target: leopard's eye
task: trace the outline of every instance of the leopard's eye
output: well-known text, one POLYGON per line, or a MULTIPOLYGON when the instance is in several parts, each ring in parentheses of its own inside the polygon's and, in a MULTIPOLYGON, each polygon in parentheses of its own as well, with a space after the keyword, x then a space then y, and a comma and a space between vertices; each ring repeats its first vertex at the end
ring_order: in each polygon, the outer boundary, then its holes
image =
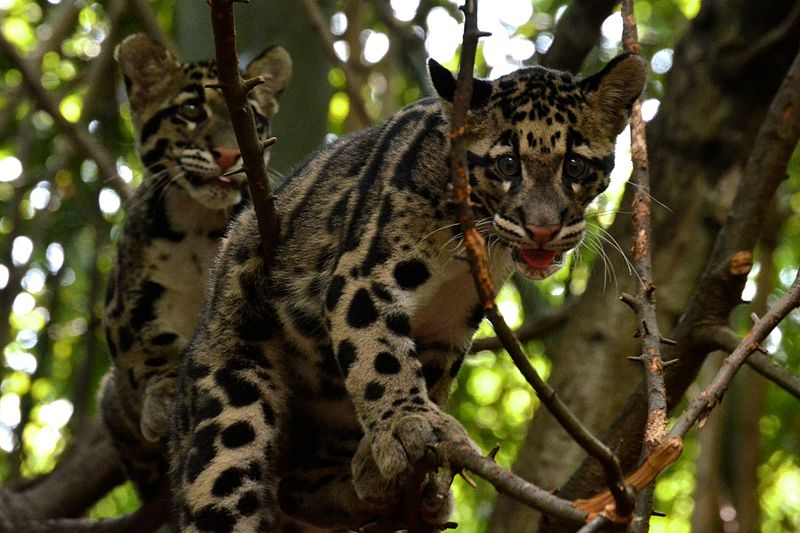
POLYGON ((197 104, 193 103, 185 103, 180 106, 179 111, 182 116, 190 120, 197 120, 201 118, 204 114, 203 107, 197 104))
POLYGON ((517 177, 520 173, 520 165, 518 159, 513 156, 502 156, 496 160, 495 165, 498 172, 505 177, 517 177))
POLYGON ((572 179, 578 179, 584 176, 588 170, 588 163, 583 157, 573 154, 566 157, 564 164, 564 171, 567 176, 572 179))

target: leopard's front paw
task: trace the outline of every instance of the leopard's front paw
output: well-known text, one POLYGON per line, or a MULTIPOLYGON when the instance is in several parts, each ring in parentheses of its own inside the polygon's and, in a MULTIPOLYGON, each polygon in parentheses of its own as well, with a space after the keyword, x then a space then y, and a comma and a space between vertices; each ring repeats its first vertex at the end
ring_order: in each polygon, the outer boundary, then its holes
POLYGON ((387 479, 393 479, 410 470, 414 464, 422 459, 428 447, 447 441, 470 440, 463 427, 456 419, 434 407, 427 411, 410 414, 400 414, 395 418, 391 418, 383 425, 370 434, 372 453, 380 473, 387 479))
POLYGON ((140 423, 141 434, 149 441, 156 442, 167 435, 171 426, 171 411, 174 400, 176 384, 174 378, 165 378, 160 380, 149 383, 145 391, 142 407, 140 423))
POLYGON ((449 486, 449 479, 445 479, 434 471, 424 473, 422 478, 412 475, 414 466, 421 460, 429 447, 450 440, 469 440, 465 431, 458 421, 437 409, 428 412, 400 415, 395 419, 388 420, 385 425, 364 437, 353 459, 353 481, 359 497, 392 514, 408 506, 408 497, 416 500, 417 504, 414 508, 424 522, 431 524, 444 524, 452 513, 452 496, 449 486), (406 487, 407 483, 414 481, 415 487, 406 487))

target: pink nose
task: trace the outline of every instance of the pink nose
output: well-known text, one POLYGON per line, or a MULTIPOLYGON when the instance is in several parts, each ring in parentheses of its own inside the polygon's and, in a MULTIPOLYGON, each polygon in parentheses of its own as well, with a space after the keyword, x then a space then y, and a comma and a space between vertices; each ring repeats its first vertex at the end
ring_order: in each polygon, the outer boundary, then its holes
POLYGON ((526 228, 532 239, 534 241, 539 244, 544 244, 552 240, 561 227, 559 226, 538 226, 528 225, 526 228))
POLYGON ((220 168, 221 171, 224 172, 235 165, 240 156, 240 151, 236 149, 221 147, 215 147, 212 151, 215 161, 220 168))

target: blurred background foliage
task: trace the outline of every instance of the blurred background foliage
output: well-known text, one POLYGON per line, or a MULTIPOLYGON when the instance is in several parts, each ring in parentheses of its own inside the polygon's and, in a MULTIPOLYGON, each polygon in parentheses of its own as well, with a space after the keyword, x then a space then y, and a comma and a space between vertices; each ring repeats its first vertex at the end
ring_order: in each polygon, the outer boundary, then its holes
MULTIPOLYGON (((71 438, 93 417, 96 387, 108 364, 101 323, 104 288, 125 206, 123 193, 28 94, 20 71, 4 54, 0 58, 0 343, 3 353, 0 387, 0 481, 8 487, 51 470, 71 438)), ((65 119, 84 130, 113 157, 118 176, 132 188, 142 180, 142 168, 135 156, 128 107, 109 51, 121 37, 135 31, 157 31, 186 60, 210 56, 213 48, 206 2, 184 1, 0 0, 0 31, 24 58, 65 119)), ((692 432, 683 457, 658 480, 656 509, 667 515, 652 521, 653 532, 687 532, 703 521, 695 503, 709 484, 736 481, 736 450, 724 447, 732 432, 749 431, 747 445, 759 449, 753 510, 759 531, 800 531, 800 411, 794 398, 761 381, 733 389, 702 435, 692 432), (758 428, 743 428, 736 425, 740 409, 758 407, 758 428), (716 458, 713 465, 700 466, 704 456, 716 458)), ((431 92, 421 69, 428 54, 453 69, 457 68, 461 28, 455 2, 426 0, 358 1, 323 1, 319 6, 333 38, 335 54, 351 68, 369 120, 375 123, 399 108, 431 92)), ((244 11, 264 8, 256 3, 238 8, 242 60, 273 42, 287 46, 295 61, 295 76, 282 101, 274 130, 280 141, 273 150, 272 171, 285 172, 316 147, 363 125, 355 118, 343 68, 330 65, 300 3, 272 3, 262 19, 244 11)), ((500 442, 499 463, 511 467, 539 402, 503 352, 481 351, 466 362, 448 406, 485 450, 500 442)), ((592 236, 564 271, 540 284, 511 283, 501 292, 500 307, 512 327, 521 325, 532 306, 558 308, 583 291, 592 264, 608 254, 628 253, 606 237, 603 231, 626 206, 618 205, 630 169, 627 130, 622 136, 612 185, 594 209, 592 236)), ((479 27, 493 34, 480 42, 477 74, 494 78, 524 64, 534 64, 553 42, 553 28, 569 2, 557 0, 495 0, 481 4, 479 27)), ((765 241, 743 298, 772 300, 792 282, 800 260, 800 158, 795 153, 789 176, 776 200, 771 239, 765 241)), ((699 12, 700 0, 639 0, 635 4, 643 53, 652 66, 642 111, 648 121, 656 114, 672 60, 672 50, 689 20, 699 12)), ((458 531, 483 532, 493 504, 495 490, 479 480, 477 491, 456 480, 458 531)), ((767 346, 781 363, 800 371, 800 316, 796 312, 771 335, 767 346)), ((587 73, 620 52, 621 21, 617 13, 602 23, 602 38, 584 63, 587 73)), ((115 490, 95 507, 91 516, 111 516, 132 511, 139 502, 127 484, 115 490)), ((696 530, 736 532, 737 512, 722 496, 715 504, 714 527, 696 530)), ((546 376, 552 366, 542 344, 534 339, 525 346, 536 367, 546 376)), ((607 272, 607 291, 617 291, 616 280, 630 272, 607 272)), ((749 327, 748 311, 734 317, 741 333, 749 327)), ((485 323, 478 336, 492 336, 485 323)))

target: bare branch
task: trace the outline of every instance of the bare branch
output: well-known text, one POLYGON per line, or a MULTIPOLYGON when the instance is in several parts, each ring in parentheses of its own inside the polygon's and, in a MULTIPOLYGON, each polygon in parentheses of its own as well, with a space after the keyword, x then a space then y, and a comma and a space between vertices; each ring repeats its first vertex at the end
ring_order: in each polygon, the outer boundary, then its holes
POLYGON ((571 2, 555 27, 553 43, 541 60, 541 64, 548 67, 573 72, 578 72, 586 57, 599 39, 601 24, 612 12, 619 0, 576 0, 571 2))
MULTIPOLYGON (((774 362, 770 356, 757 350, 747 358, 746 362, 751 368, 800 400, 800 378, 774 362)), ((729 353, 733 352, 742 340, 729 326, 709 326, 704 333, 708 338, 708 342, 729 353)))
MULTIPOLYGON (((652 272, 650 186, 645 125, 641 112, 641 97, 638 97, 632 108, 631 119, 631 146, 633 165, 633 179, 636 185, 633 200, 633 260, 639 282, 637 297, 623 296, 622 300, 634 309, 641 325, 639 332, 643 347, 640 359, 644 370, 647 393, 648 414, 641 453, 642 459, 650 454, 667 434, 667 409, 666 392, 660 346, 662 337, 658 325, 652 272)), ((623 35, 622 39, 625 52, 640 53, 638 33, 632 0, 622 0, 623 35)), ((652 505, 652 491, 641 491, 637 497, 636 516, 633 531, 646 533, 652 505)))
POLYGON ((235 43, 235 30, 233 8, 234 0, 210 0, 211 14, 219 79, 228 109, 246 172, 260 234, 262 253, 266 266, 270 264, 278 238, 278 227, 274 203, 263 155, 263 149, 258 137, 252 109, 247 100, 247 89, 239 72, 235 43))
MULTIPOLYGON (((520 342, 524 343, 534 339, 542 337, 555 331, 564 325, 564 318, 569 315, 574 306, 570 304, 541 313, 527 316, 521 326, 514 331, 515 335, 520 342)), ((471 350, 474 353, 484 350, 497 350, 503 348, 502 340, 495 336, 475 340, 472 345, 471 350)))
POLYGON ((371 120, 366 110, 364 100, 361 94, 361 89, 355 82, 359 77, 348 62, 342 61, 336 54, 334 48, 334 42, 320 9, 315 0, 301 0, 312 26, 320 40, 324 51, 333 65, 341 69, 345 76, 345 88, 357 127, 365 128, 371 125, 371 120))

